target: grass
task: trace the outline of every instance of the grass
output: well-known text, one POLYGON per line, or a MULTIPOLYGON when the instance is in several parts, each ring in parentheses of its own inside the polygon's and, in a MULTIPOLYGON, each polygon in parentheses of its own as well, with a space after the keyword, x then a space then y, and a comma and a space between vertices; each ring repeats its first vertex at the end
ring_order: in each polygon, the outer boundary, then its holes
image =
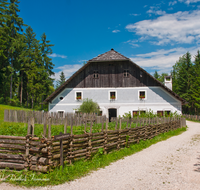
MULTIPOLYGON (((26 186, 28 187, 33 186, 37 186, 56 185, 71 181, 86 175, 92 171, 97 170, 100 168, 103 168, 111 163, 123 158, 126 156, 131 155, 144 149, 156 143, 167 139, 173 136, 178 135, 187 130, 186 128, 182 128, 174 131, 170 131, 166 133, 159 135, 150 140, 141 141, 137 144, 130 145, 129 149, 128 147, 124 148, 118 151, 114 151, 106 155, 103 154, 103 150, 101 149, 89 160, 85 161, 85 160, 76 161, 71 165, 65 164, 64 168, 58 167, 51 171, 45 174, 38 172, 28 171, 22 170, 22 171, 0 170, 0 182, 8 182, 17 185, 26 186)), ((27 110, 23 108, 9 106, 0 104, 0 135, 9 135, 22 136, 26 135, 27 131, 27 124, 22 123, 18 123, 4 122, 4 109, 18 109, 27 110)), ((56 126, 52 125, 52 135, 60 134, 58 133, 64 130, 63 124, 56 126)), ((43 125, 35 124, 35 135, 39 136, 43 130, 43 125)), ((73 128, 74 134, 79 134, 83 133, 84 126, 78 126, 73 128)), ((93 127, 93 132, 97 132, 101 131, 101 124, 98 124, 93 127)), ((108 131, 115 129, 115 123, 109 123, 108 131)), ((122 129, 126 127, 126 123, 122 123, 122 129)), ((86 129, 88 133, 90 129, 89 125, 86 129)), ((131 127, 136 127, 133 123, 131 127)), ((68 127, 68 132, 70 132, 70 127, 68 127)))
MULTIPOLYGON (((0 104, 0 135, 6 135, 21 136, 25 136, 27 133, 28 124, 26 123, 20 123, 8 122, 4 122, 4 110, 7 109, 25 110, 29 110, 31 109, 19 108, 21 107, 16 107, 5 105, 0 104)), ((64 125, 52 125, 51 128, 51 132, 52 136, 58 135, 61 132, 65 133, 64 132, 64 125)), ((43 125, 41 124, 35 124, 34 134, 39 137, 43 137, 41 135, 42 132, 43 134, 43 125)), ((73 126, 73 134, 84 134, 84 125, 80 125, 82 126, 73 126)), ((101 124, 94 124, 93 128, 92 129, 92 133, 101 132, 102 127, 101 124)), ((108 128, 108 130, 114 130, 115 128, 115 122, 110 122, 108 128)), ((86 128, 86 132, 90 132, 90 124, 88 124, 86 128)), ((124 122, 121 127, 122 129, 126 128, 126 122, 124 122)), ((71 130, 70 126, 67 126, 67 133, 70 133, 71 130)), ((133 122, 131 126, 132 128, 136 127, 136 124, 134 123, 133 122)), ((106 128, 106 124, 104 122, 104 129, 106 128)), ((119 122, 118 124, 118 129, 119 127, 119 122)))
POLYGON ((71 165, 65 164, 64 168, 58 167, 51 171, 45 174, 37 172, 29 171, 25 171, 23 170, 18 172, 14 171, 4 170, 0 171, 0 179, 2 179, 2 182, 8 182, 17 185, 30 187, 33 186, 37 186, 56 185, 71 181, 86 175, 91 172, 100 168, 103 168, 111 163, 140 151, 156 143, 167 139, 173 136, 178 135, 187 130, 185 126, 184 128, 180 128, 176 130, 167 132, 159 135, 149 140, 144 141, 142 140, 137 144, 133 144, 128 148, 123 148, 118 151, 114 151, 108 154, 104 155, 101 148, 91 159, 86 161, 84 160, 76 161, 71 165))
POLYGON ((198 120, 187 119, 185 120, 190 121, 200 123, 200 121, 198 120))

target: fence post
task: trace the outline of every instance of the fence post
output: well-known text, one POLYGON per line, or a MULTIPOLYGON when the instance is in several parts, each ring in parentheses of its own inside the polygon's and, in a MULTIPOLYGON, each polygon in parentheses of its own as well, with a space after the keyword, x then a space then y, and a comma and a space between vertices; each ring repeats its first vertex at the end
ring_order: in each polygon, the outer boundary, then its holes
POLYGON ((107 154, 107 136, 108 122, 109 120, 110 119, 106 118, 106 130, 104 132, 104 154, 107 154))
MULTIPOLYGON (((63 153, 63 139, 60 139, 60 165, 62 165, 62 170, 64 166, 63 153)), ((62 132, 60 132, 60 135, 62 135, 62 132)))
POLYGON ((120 139, 121 134, 120 136, 121 132, 121 126, 122 118, 120 116, 119 121, 119 125, 118 136, 118 140, 117 149, 120 149, 120 145, 121 137, 120 139))
POLYGON ((107 118, 106 118, 106 132, 108 128, 109 119, 107 118))
POLYGON ((67 120, 67 115, 65 113, 64 124, 64 134, 68 133, 67 132, 67 124, 68 118, 67 120))
POLYGON ((31 134, 33 138, 34 134, 34 117, 30 117, 28 121, 28 125, 27 134, 31 134))
POLYGON ((50 116, 49 118, 48 121, 49 119, 48 124, 48 138, 50 141, 51 137, 51 130, 52 118, 50 116))
POLYGON ((28 128, 26 138, 25 153, 25 170, 28 170, 29 162, 29 148, 30 144, 29 146, 30 131, 30 125, 28 125, 28 128))
POLYGON ((43 117, 44 121, 43 119, 44 125, 43 133, 44 137, 46 137, 47 129, 47 119, 48 113, 45 112, 43 115, 44 119, 43 117))
POLYGON ((116 120, 115 129, 116 131, 118 127, 118 118, 116 116, 116 120))
POLYGON ((104 117, 101 117, 102 129, 102 133, 104 130, 104 117))
POLYGON ((69 147, 70 145, 69 151, 70 149, 69 156, 70 154, 70 158, 69 161, 71 166, 72 162, 72 158, 73 144, 73 116, 71 116, 70 121, 71 131, 70 135, 71 134, 70 142, 69 147))
POLYGON ((87 151, 88 149, 87 158, 88 160, 91 156, 91 152, 92 146, 91 142, 92 130, 93 119, 93 115, 91 115, 90 120, 90 130, 88 138, 88 146, 87 151))

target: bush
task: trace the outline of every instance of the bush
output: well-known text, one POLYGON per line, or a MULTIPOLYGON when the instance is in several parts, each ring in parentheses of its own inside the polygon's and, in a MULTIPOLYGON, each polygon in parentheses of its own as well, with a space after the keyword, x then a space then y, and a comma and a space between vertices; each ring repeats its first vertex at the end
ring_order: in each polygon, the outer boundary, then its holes
POLYGON ((20 106, 20 101, 17 99, 9 99, 9 105, 14 106, 20 106))
POLYGON ((129 110, 129 113, 124 113, 123 118, 131 118, 131 112, 129 110))
POLYGON ((5 104, 4 98, 2 97, 0 97, 0 104, 5 104))
POLYGON ((94 113, 99 114, 100 110, 99 105, 91 99, 87 99, 89 98, 85 99, 84 99, 81 106, 78 108, 78 111, 82 113, 94 113))

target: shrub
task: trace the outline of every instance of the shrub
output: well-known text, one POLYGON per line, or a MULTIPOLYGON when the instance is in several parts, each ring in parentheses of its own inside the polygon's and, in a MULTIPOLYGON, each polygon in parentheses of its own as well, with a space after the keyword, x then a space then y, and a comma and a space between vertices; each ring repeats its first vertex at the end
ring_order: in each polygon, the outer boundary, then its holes
POLYGON ((84 99, 81 105, 78 109, 79 112, 84 113, 94 113, 99 114, 100 110, 99 105, 91 99, 87 99, 89 98, 85 99, 84 99))

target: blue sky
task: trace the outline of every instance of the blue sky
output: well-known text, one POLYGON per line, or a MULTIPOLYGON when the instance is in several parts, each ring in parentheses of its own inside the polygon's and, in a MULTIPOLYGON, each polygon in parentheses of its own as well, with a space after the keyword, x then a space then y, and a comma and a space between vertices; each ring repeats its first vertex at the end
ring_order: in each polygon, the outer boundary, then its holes
POLYGON ((193 57, 200 48, 200 0, 175 0, 169 1, 165 0, 161 1, 155 0, 153 1, 145 0, 140 1, 126 0, 58 0, 21 0, 19 6, 20 11, 19 16, 23 18, 24 23, 31 26, 39 39, 44 32, 47 36, 47 39, 51 41, 53 53, 51 57, 54 64, 55 79, 58 79, 61 71, 63 70, 67 79, 84 64, 83 63, 99 55, 108 51, 112 48, 127 57, 150 73, 153 74, 156 69, 159 73, 165 72, 169 73, 179 57, 189 51, 193 57))

